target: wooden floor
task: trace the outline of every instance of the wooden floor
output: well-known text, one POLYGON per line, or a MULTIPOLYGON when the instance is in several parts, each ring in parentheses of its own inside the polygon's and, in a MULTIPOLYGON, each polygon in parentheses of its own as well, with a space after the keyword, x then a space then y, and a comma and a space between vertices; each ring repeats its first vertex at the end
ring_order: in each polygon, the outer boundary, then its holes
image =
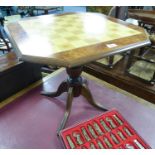
POLYGON ((128 55, 117 64, 116 65, 113 69, 107 69, 101 64, 95 62, 87 65, 87 66, 84 67, 84 71, 93 75, 103 80, 127 91, 133 94, 151 102, 155 104, 155 86, 150 85, 143 82, 124 73, 124 72, 128 57, 128 55))

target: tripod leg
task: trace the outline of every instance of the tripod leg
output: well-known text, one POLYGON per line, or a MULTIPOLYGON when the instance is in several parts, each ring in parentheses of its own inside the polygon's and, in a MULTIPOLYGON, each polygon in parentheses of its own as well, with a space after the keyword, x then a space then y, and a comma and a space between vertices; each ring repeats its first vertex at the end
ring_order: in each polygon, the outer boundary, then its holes
POLYGON ((70 87, 68 91, 67 102, 66 109, 63 120, 62 121, 60 125, 60 126, 57 131, 57 135, 59 136, 60 132, 65 126, 67 121, 70 114, 71 109, 72 105, 73 95, 73 87, 70 87))
POLYGON ((88 103, 95 107, 105 111, 107 111, 107 109, 105 109, 102 105, 95 103, 95 102, 91 93, 88 87, 84 84, 82 85, 82 89, 81 93, 88 101, 88 103))
POLYGON ((49 97, 55 97, 59 96, 63 93, 68 91, 68 83, 65 81, 63 81, 59 86, 56 92, 48 92, 42 91, 41 94, 49 97))

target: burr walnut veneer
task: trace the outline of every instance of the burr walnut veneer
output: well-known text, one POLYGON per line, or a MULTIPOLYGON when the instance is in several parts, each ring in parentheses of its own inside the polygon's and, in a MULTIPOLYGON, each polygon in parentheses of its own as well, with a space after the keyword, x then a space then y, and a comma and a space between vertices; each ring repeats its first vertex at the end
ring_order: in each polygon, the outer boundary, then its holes
POLYGON ((67 72, 69 76, 67 80, 61 83, 57 91, 53 93, 49 92, 42 92, 42 94, 51 97, 59 96, 62 92, 68 92, 66 111, 63 120, 59 129, 58 130, 58 134, 65 125, 71 110, 71 108, 73 97, 78 97, 80 94, 86 97, 90 104, 100 109, 105 110, 100 104, 95 103, 89 89, 86 81, 80 76, 82 71, 82 66, 92 61, 117 53, 132 49, 143 46, 148 45, 150 42, 143 28, 141 28, 110 17, 108 17, 102 14, 94 13, 69 13, 71 14, 53 15, 49 15, 37 17, 33 17, 28 19, 19 21, 15 23, 8 24, 6 29, 14 47, 21 58, 26 61, 30 61, 43 64, 47 64, 65 67, 67 72))

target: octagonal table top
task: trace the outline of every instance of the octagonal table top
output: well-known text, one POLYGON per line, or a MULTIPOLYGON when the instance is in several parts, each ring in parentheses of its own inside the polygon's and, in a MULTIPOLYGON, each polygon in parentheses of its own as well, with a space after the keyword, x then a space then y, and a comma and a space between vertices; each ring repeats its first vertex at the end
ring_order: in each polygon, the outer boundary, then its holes
POLYGON ((120 20, 97 13, 66 13, 68 14, 54 15, 47 15, 35 17, 32 17, 18 21, 19 22, 10 23, 6 25, 5 29, 8 34, 13 46, 19 57, 24 60, 37 63, 54 65, 58 66, 67 67, 73 67, 86 64, 88 63, 110 55, 128 50, 146 45, 150 43, 148 37, 143 29, 137 26, 129 24, 120 20))

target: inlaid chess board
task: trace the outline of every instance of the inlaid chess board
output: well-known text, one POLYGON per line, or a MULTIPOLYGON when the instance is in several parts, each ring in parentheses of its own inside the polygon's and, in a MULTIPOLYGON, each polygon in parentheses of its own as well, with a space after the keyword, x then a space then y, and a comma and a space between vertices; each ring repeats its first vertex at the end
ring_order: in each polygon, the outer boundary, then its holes
POLYGON ((16 23, 12 23, 7 25, 6 30, 9 36, 12 43, 18 54, 23 60, 45 64, 55 65, 63 67, 72 67, 82 65, 102 58, 108 55, 139 47, 143 46, 150 43, 145 31, 141 28, 110 17, 108 17, 102 14, 94 13, 74 13, 70 14, 54 15, 49 15, 29 18, 16 23))
POLYGON ((71 50, 77 48, 99 43, 130 36, 135 35, 140 33, 140 32, 119 24, 111 21, 107 21, 107 22, 101 17, 96 18, 96 16, 92 14, 86 16, 82 14, 67 14, 69 15, 61 16, 54 16, 49 19, 48 16, 43 18, 34 19, 26 21, 20 21, 19 23, 25 31, 30 38, 36 36, 42 43, 46 41, 48 41, 51 45, 52 50, 53 48, 53 53, 63 52, 69 50, 71 50))

